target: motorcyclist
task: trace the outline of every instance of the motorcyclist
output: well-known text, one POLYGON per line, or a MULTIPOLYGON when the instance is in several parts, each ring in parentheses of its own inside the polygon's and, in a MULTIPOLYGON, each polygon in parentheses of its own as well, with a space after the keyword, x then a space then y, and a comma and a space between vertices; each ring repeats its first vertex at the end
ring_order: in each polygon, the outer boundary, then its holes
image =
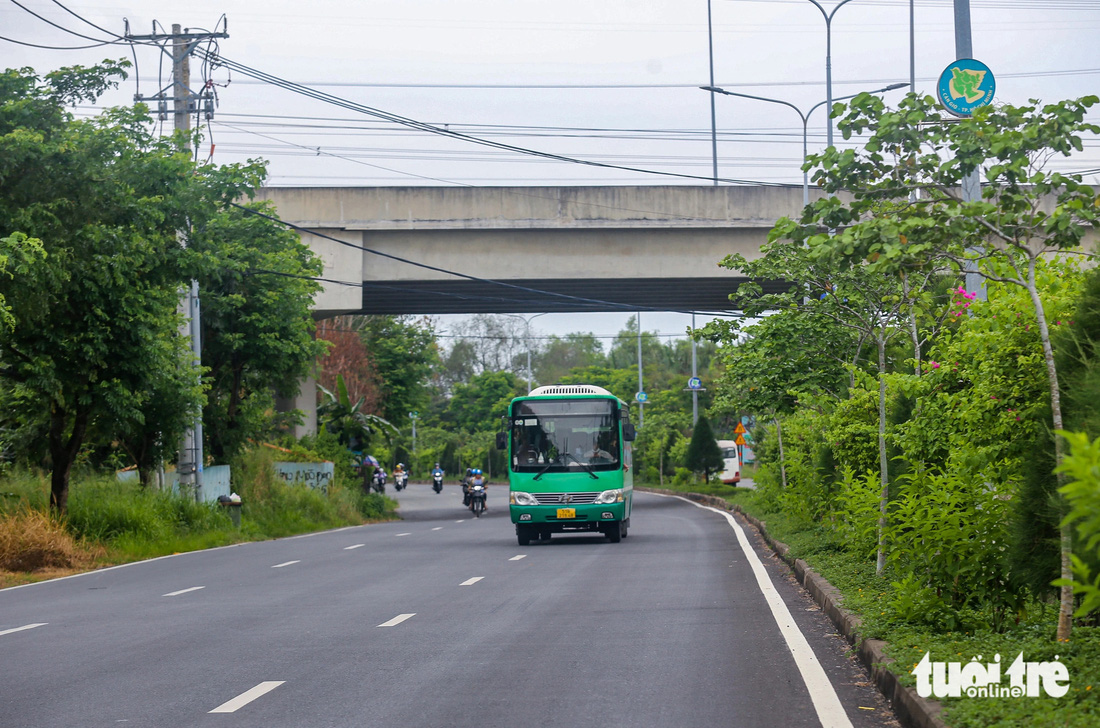
MULTIPOLYGON (((487 497, 488 483, 487 478, 484 477, 483 472, 480 468, 474 468, 468 482, 468 486, 478 485, 483 485, 483 490, 484 506, 483 511, 487 511, 487 497)), ((469 505, 469 494, 470 488, 468 487, 468 493, 464 505, 469 505)))
POLYGON ((444 472, 441 467, 440 463, 436 462, 434 467, 432 471, 432 478, 437 478, 435 477, 441 478, 444 476, 444 472))
POLYGON ((468 467, 465 471, 465 474, 461 482, 463 494, 463 506, 469 506, 469 488, 473 473, 473 468, 468 467))

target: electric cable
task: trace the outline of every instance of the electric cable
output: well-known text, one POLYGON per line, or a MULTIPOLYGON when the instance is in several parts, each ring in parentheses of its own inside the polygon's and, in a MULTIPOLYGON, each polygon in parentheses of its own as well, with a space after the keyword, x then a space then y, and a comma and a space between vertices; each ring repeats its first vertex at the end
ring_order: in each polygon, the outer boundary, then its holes
POLYGON ((712 182, 719 181, 733 184, 784 187, 797 187, 798 185, 726 178, 669 172, 586 160, 493 141, 461 133, 357 103, 292 82, 219 56, 214 59, 215 65, 224 66, 244 75, 263 80, 283 89, 343 108, 386 120, 396 124, 454 139, 530 156, 593 167, 620 170, 655 175, 712 182))

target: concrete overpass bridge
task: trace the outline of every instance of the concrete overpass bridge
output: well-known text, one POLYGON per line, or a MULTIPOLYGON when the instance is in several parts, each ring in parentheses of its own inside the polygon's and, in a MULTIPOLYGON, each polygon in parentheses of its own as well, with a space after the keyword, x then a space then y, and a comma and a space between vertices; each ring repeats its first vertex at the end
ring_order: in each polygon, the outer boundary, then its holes
POLYGON ((264 188, 258 196, 276 204, 280 218, 310 231, 301 236, 325 262, 324 277, 354 285, 327 284, 315 303, 317 318, 347 313, 382 314, 515 313, 633 310, 637 309, 719 311, 733 308, 727 297, 747 278, 717 265, 727 255, 735 252, 754 260, 777 218, 797 214, 802 208, 801 188, 709 186, 597 186, 589 187, 446 187, 264 188), (313 233, 319 233, 351 245, 434 267, 427 269, 344 245, 313 233), (443 271, 512 284, 507 287, 462 278, 443 271))

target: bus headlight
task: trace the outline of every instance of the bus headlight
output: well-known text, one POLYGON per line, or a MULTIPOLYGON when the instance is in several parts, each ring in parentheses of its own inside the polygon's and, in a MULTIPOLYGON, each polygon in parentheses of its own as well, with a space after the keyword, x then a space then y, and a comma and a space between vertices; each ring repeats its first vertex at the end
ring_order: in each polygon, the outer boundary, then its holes
POLYGON ((594 502, 597 504, 601 504, 620 503, 624 501, 623 489, 613 489, 601 492, 594 502))
POLYGON ((518 491, 512 491, 510 494, 510 505, 529 506, 539 505, 537 499, 532 495, 530 493, 518 491))

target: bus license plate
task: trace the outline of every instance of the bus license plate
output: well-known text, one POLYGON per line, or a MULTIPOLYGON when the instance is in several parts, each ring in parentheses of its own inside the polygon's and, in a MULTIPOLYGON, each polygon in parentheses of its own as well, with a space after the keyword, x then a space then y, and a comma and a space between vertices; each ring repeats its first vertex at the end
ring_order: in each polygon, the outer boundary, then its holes
POLYGON ((576 513, 574 508, 558 508, 557 511, 557 518, 562 519, 571 519, 576 517, 576 513))

